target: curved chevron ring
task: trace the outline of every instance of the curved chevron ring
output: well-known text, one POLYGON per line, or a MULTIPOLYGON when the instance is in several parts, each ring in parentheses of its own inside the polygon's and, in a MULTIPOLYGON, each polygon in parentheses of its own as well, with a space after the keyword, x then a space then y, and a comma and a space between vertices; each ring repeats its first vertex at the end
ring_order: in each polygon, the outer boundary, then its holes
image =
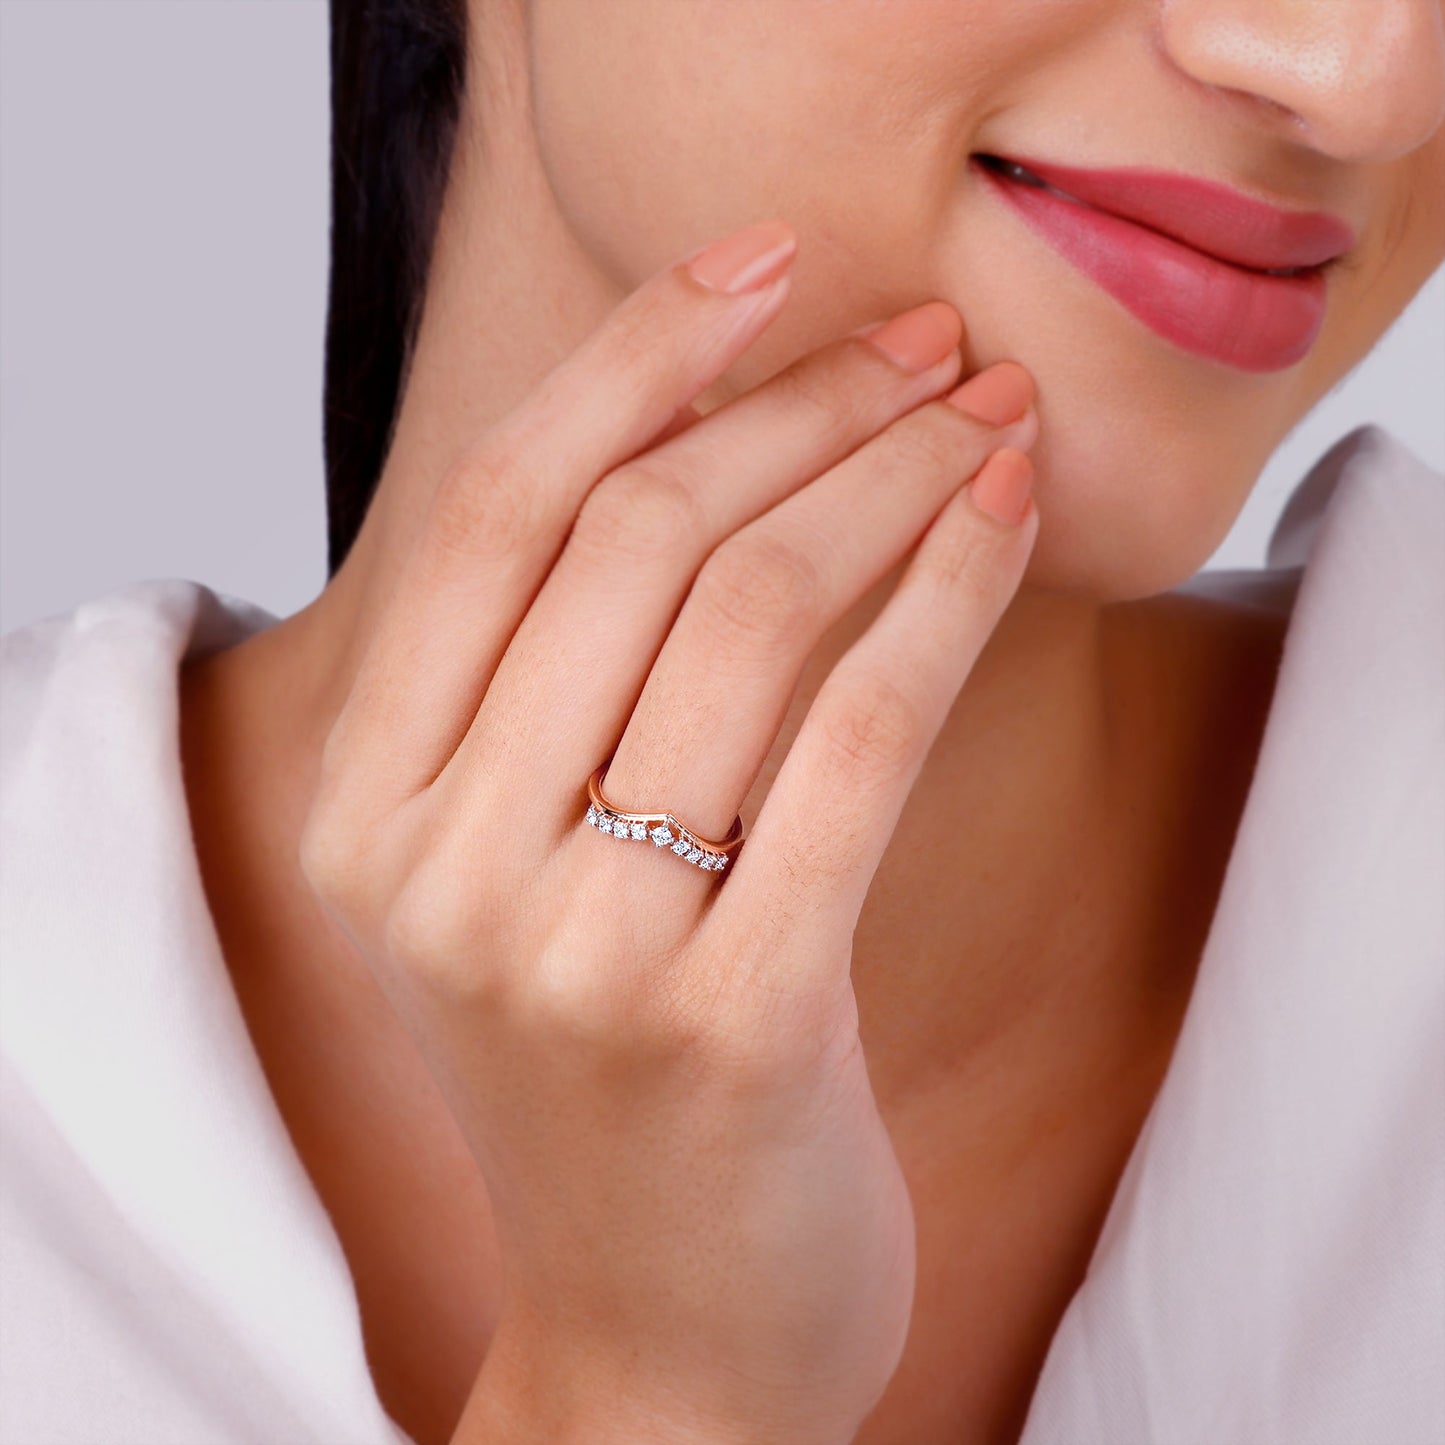
POLYGON ((726 838, 722 840, 708 840, 685 826, 671 812, 637 812, 618 809, 608 801, 602 790, 601 784, 611 761, 610 757, 594 771, 588 780, 589 806, 584 820, 586 824, 617 838, 639 841, 649 839, 658 847, 668 847, 682 859, 704 869, 722 872, 730 860, 729 853, 744 840, 741 814, 736 816, 726 838))

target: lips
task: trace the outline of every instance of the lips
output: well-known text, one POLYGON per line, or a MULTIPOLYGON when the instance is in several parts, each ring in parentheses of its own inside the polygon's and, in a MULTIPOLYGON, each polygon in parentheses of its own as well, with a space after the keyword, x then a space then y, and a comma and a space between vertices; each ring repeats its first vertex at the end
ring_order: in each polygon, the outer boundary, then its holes
POLYGON ((1296 363, 1309 351, 1324 320, 1327 286, 1322 267, 1357 243, 1353 230, 1339 218, 1322 212, 1288 212, 1210 182, 1155 171, 1079 169, 1023 157, 974 156, 971 162, 1014 210, 1057 251, 1163 337, 1186 350, 1250 371, 1272 371, 1296 363), (1269 275, 1274 270, 1298 271, 1290 275, 1269 275))
POLYGON ((1352 228, 1343 220, 1326 212, 1287 212, 1227 187, 1193 177, 1143 169, 1100 170, 1062 166, 1034 158, 1015 156, 997 159, 1023 169, 1042 182, 1087 205, 1166 234, 1206 254, 1254 270, 1318 267, 1353 248, 1358 241, 1352 228))

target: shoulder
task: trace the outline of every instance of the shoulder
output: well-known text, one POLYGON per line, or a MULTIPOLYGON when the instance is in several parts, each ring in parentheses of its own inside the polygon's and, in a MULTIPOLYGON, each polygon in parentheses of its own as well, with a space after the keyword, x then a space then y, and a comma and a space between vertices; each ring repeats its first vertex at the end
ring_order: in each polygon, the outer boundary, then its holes
POLYGON ((189 649, 268 614, 227 602, 202 584, 182 578, 136 582, 86 600, 68 612, 40 619, 0 637, 0 948, 6 961, 0 985, 0 1060, 12 1071, 3 1092, 9 1109, 21 1080, 38 1103, 85 1155, 93 1150, 86 1119, 110 1109, 118 1071, 135 1070, 134 1047, 156 1048, 155 1032, 177 1018, 170 992, 186 958, 207 941, 206 902, 195 867, 180 759, 178 697, 179 663, 189 649))
POLYGON ((184 899, 204 900, 191 883, 193 864, 180 752, 179 666, 190 651, 218 645, 263 623, 271 614, 185 578, 132 582, 0 637, 0 941, 8 964, 0 1023, 0 1052, 26 1052, 72 1027, 75 998, 94 996, 97 968, 113 968, 124 951, 153 952, 161 914, 175 914, 184 899), (60 1033, 39 1026, 44 1015, 60 1033))
POLYGON ((1437 995, 1432 963, 1445 947, 1445 907, 1436 906, 1445 857, 1445 582, 1445 477, 1389 432, 1371 424, 1348 433, 1322 456, 1290 498, 1270 543, 1271 564, 1301 567, 1299 590, 1281 664, 1274 729, 1262 758, 1262 797, 1277 798, 1294 831, 1289 842, 1299 869, 1312 860, 1316 890, 1298 902, 1324 921, 1346 911, 1363 930, 1356 940, 1360 957, 1412 955, 1421 963, 1414 986, 1437 995))
POLYGON ((1318 549, 1353 546, 1362 572, 1378 571, 1384 562, 1404 567, 1404 574, 1394 573, 1390 580, 1432 585, 1431 600, 1445 606, 1445 571, 1440 566, 1440 547, 1445 538, 1445 472, 1435 469, 1399 437, 1377 424, 1364 424, 1343 435, 1320 456, 1289 497, 1270 538, 1267 563, 1273 568, 1313 564, 1318 549))
MULTIPOLYGON (((1334 697, 1362 747, 1412 743, 1432 749, 1445 743, 1445 670, 1439 666, 1445 613, 1445 477, 1398 438, 1379 426, 1366 424, 1343 436, 1322 456, 1289 499, 1269 544, 1271 566, 1302 566, 1297 621, 1291 640, 1300 674, 1334 697)), ((1416 765, 1426 762, 1427 754, 1411 750, 1416 765)))
POLYGON ((10 798, 26 777, 61 766, 77 766, 97 748, 125 751, 174 719, 176 670, 187 653, 224 645, 275 620, 266 610, 188 578, 161 578, 129 583, 84 600, 67 612, 51 615, 10 631, 0 639, 0 785, 10 798))
POLYGON ((1332 747, 1334 754, 1318 757, 1319 781, 1345 773, 1372 777, 1379 800, 1396 793, 1408 769, 1431 785, 1416 790, 1417 800, 1434 806, 1435 781, 1445 778, 1445 668, 1440 667, 1445 612, 1445 477, 1390 431, 1369 423, 1344 434, 1319 457, 1290 493, 1268 543, 1264 569, 1199 576, 1192 590, 1216 589, 1286 622, 1271 728, 1289 735, 1290 758, 1332 747))

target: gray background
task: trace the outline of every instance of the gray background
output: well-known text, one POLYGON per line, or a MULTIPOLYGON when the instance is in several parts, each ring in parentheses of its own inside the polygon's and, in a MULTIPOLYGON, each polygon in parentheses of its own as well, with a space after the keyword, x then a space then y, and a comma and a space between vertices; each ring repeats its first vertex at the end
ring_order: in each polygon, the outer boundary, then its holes
MULTIPOLYGON (((325 544, 320 417, 329 181, 327 11, 323 0, 0 0, 0 630, 8 630, 136 578, 190 576, 285 615, 308 602, 324 584, 325 544)), ((1367 420, 1389 428, 1434 467, 1445 471, 1445 271, 1439 272, 1372 354, 1283 443, 1209 568, 1257 566, 1285 499, 1307 466, 1340 434, 1367 420)))

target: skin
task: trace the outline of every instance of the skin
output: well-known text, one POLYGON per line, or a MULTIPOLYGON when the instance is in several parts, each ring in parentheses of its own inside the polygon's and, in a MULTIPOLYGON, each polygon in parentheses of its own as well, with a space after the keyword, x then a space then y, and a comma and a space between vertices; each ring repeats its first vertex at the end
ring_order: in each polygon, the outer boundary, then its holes
MULTIPOLYGON (((417 353, 379 493, 347 565, 311 604, 266 633, 182 670, 182 749, 203 877, 245 1017, 293 1140, 332 1216, 357 1285, 370 1361, 387 1410, 422 1445, 449 1440, 498 1322, 499 1255, 482 1177, 414 1040, 299 872, 297 847, 326 741, 444 468, 653 271, 749 221, 780 214, 800 236, 790 296, 777 320, 695 404, 704 414, 847 331, 935 297, 964 317, 964 374, 1012 357, 1035 377, 1042 434, 1033 448, 1040 529, 1021 585, 968 678, 910 796, 857 923, 852 968, 870 1079, 905 1173, 918 1222, 918 1294, 904 1358, 859 1442, 1015 1441, 1049 1340, 1086 1264, 1118 1177, 1167 1066, 1214 909, 1269 705, 1285 620, 1168 592, 1208 560, 1285 433, 1368 352, 1445 256, 1445 7, 1432 0, 936 0, 472 0, 469 95, 417 353), (1328 319, 1310 355, 1289 370, 1250 375, 1172 349, 1034 237, 963 164, 974 150, 1041 154, 1069 164, 1154 166, 1215 178, 1287 207, 1338 211, 1362 239, 1332 274, 1328 319)), ((782 730, 740 812, 751 825, 816 691, 891 593, 895 570, 831 629, 808 662, 782 730)))

